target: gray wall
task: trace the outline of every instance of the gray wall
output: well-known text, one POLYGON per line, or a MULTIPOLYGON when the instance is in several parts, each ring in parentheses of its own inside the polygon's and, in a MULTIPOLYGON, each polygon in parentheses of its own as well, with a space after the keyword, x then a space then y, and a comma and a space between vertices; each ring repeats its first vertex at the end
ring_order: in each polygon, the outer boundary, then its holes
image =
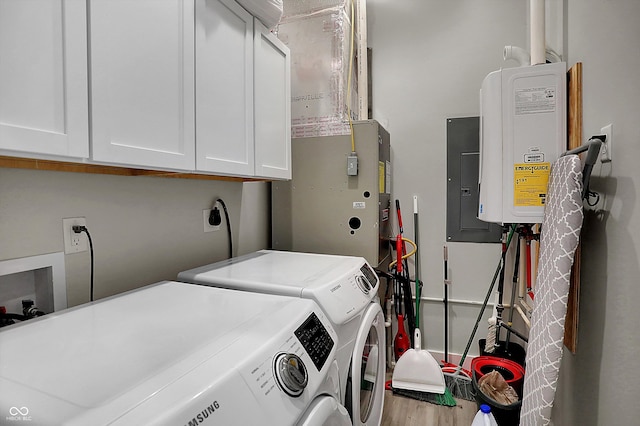
MULTIPOLYGON (((591 188, 602 193, 602 200, 595 210, 587 211, 583 235, 582 285, 578 348, 576 356, 565 350, 553 416, 555 425, 619 425, 638 424, 637 396, 640 383, 637 349, 640 345, 640 316, 638 290, 640 236, 636 229, 640 222, 637 189, 640 173, 637 162, 640 152, 640 84, 637 77, 640 64, 640 3, 636 0, 564 0, 564 54, 569 67, 580 60, 584 67, 584 137, 597 133, 608 123, 614 123, 614 159, 610 166, 596 167, 591 188)), ((442 296, 441 248, 445 240, 446 171, 445 122, 446 117, 479 115, 478 92, 482 80, 489 71, 513 65, 502 61, 502 46, 512 44, 527 47, 527 1, 489 0, 409 1, 368 0, 369 44, 373 51, 373 91, 374 117, 391 131, 394 168, 394 196, 407 204, 414 193, 421 198, 421 262, 427 295, 442 296)), ((489 284, 499 251, 497 245, 449 244, 454 298, 481 300, 489 284)), ((462 352, 478 311, 470 308, 454 307, 453 352, 462 352)), ((427 348, 441 351, 441 306, 426 303, 425 331, 427 348)), ((407 218, 404 229, 411 229, 411 218, 407 218)))
MULTIPOLYGON (((0 260, 18 258, 47 253, 63 251, 62 218, 84 216, 93 241, 95 256, 95 298, 97 299, 161 280, 174 279, 179 271, 226 258, 228 251, 228 240, 224 221, 218 232, 204 233, 202 209, 209 209, 216 198, 222 198, 228 206, 233 233, 235 255, 267 247, 269 239, 268 216, 268 184, 150 177, 132 177, 0 168, 0 260)), ((68 305, 72 306, 88 301, 90 292, 90 256, 88 252, 65 255, 68 305)))
POLYGON ((584 137, 598 133, 603 125, 614 123, 613 162, 596 168, 593 189, 601 193, 603 199, 596 209, 587 213, 583 237, 581 304, 577 354, 573 355, 565 350, 554 416, 557 425, 630 425, 639 423, 638 392, 640 388, 640 371, 637 366, 640 343, 640 315, 638 289, 640 270, 640 240, 638 229, 640 222, 640 202, 637 195, 640 182, 638 162, 640 155, 640 83, 638 79, 640 66, 640 3, 636 0, 568 0, 566 29, 568 62, 583 62, 584 104, 584 137))
MULTIPOLYGON (((502 55, 504 45, 527 46, 527 1, 486 0, 426 1, 400 1, 368 0, 368 44, 372 48, 373 116, 390 131, 393 168, 393 197, 400 200, 406 212, 411 212, 412 195, 418 195, 419 202, 421 270, 425 296, 443 298, 443 246, 446 242, 446 118, 479 115, 479 90, 483 79, 490 72, 506 66, 516 66, 516 62, 504 63, 502 55)), ((449 248, 449 264, 452 283, 449 293, 451 299, 483 301, 500 257, 500 244, 450 243, 449 248)), ((479 311, 477 306, 453 304, 450 310, 449 351, 458 354, 463 352, 479 311)), ((442 302, 423 303, 423 334, 428 349, 442 352, 444 343, 442 302)), ((403 219, 405 232, 409 236, 413 235, 413 216, 406 213, 403 219)), ((486 320, 479 328, 477 337, 486 337, 486 320)), ((478 354, 477 343, 471 347, 471 355, 478 354)), ((491 309, 487 309, 485 317, 489 316, 491 309)))

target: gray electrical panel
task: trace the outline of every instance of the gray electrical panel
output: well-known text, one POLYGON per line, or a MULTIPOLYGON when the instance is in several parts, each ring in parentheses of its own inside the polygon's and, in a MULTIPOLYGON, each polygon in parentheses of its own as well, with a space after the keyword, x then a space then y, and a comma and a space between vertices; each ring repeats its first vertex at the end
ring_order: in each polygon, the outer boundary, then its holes
POLYGON ((355 149, 357 156, 357 175, 348 175, 348 164, 353 164, 353 159, 349 158, 352 151, 351 135, 300 138, 292 139, 292 181, 272 182, 272 249, 359 256, 364 257, 374 267, 382 265, 389 255, 391 186, 390 135, 376 120, 353 121, 355 149))
POLYGON ((502 233, 501 227, 496 224, 481 221, 477 218, 478 206, 479 148, 479 117, 447 118, 447 241, 454 242, 500 242, 502 233))

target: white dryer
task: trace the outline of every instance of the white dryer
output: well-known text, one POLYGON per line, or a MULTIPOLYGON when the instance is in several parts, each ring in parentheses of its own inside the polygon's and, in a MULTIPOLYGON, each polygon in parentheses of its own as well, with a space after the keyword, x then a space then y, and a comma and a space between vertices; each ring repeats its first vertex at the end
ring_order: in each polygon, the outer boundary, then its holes
POLYGON ((338 334, 338 347, 337 358, 339 370, 341 401, 350 413, 353 425, 380 425, 384 399, 385 361, 385 343, 384 316, 377 297, 379 280, 374 271, 364 258, 357 257, 265 250, 181 272, 177 280, 250 292, 274 294, 314 300, 325 312, 338 334))
POLYGON ((0 332, 0 411, 8 423, 48 425, 271 425, 347 425, 351 422, 347 411, 338 401, 337 335, 323 311, 313 301, 261 294, 245 294, 235 291, 174 282, 164 282, 4 328, 0 332))

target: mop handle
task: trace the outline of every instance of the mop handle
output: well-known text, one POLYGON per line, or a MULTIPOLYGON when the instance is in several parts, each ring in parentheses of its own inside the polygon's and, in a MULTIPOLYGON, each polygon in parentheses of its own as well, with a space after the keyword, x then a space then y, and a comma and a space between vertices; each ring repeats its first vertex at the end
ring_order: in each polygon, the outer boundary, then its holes
MULTIPOLYGON (((514 305, 515 303, 515 295, 519 279, 520 253, 521 249, 520 239, 518 235, 515 257, 514 267, 514 271, 512 281, 511 298, 510 305, 509 320, 508 325, 512 326, 513 321, 513 317, 515 309, 514 305)), ((510 339, 511 331, 507 328, 507 332, 505 344, 505 347, 508 351, 508 347, 510 339)))
POLYGON ((399 200, 396 199, 395 201, 396 205, 396 209, 398 221, 399 229, 400 234, 403 234, 403 226, 399 200))
POLYGON ((415 304, 415 321, 417 330, 420 326, 420 311, 421 289, 422 284, 420 280, 419 256, 419 242, 419 234, 418 211, 418 197, 414 195, 413 197, 414 215, 414 237, 416 248, 414 263, 415 269, 415 295, 416 299, 415 304))
MULTIPOLYGON (((489 299, 495 285, 496 280, 498 277, 503 264, 501 255, 497 268, 495 272, 490 286, 480 311, 474 327, 463 354, 460 361, 459 365, 462 366, 465 360, 474 338, 483 315, 489 299)), ((513 223, 507 239, 506 246, 507 250, 510 245, 511 240, 516 227, 513 223)))
MULTIPOLYGON (((403 227, 402 216, 400 207, 400 203, 398 199, 395 200, 396 205, 396 209, 398 221, 399 229, 400 236, 403 237, 403 227)), ((402 253, 403 256, 406 255, 406 246, 403 241, 401 241, 402 253)))
POLYGON ((448 286, 449 282, 448 277, 448 247, 445 245, 443 249, 444 273, 444 322, 445 326, 444 345, 444 361, 448 363, 448 299, 448 286))
POLYGON ((402 245, 403 243, 401 234, 398 234, 396 240, 396 251, 397 255, 396 270, 398 274, 402 272, 402 258, 403 254, 402 245))

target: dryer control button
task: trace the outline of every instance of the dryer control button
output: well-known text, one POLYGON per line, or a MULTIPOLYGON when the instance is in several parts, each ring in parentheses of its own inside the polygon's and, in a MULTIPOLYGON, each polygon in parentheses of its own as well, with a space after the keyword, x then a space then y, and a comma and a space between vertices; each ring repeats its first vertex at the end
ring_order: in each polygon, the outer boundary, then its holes
POLYGON ((284 353, 277 356, 275 360, 275 372, 278 383, 287 394, 293 397, 297 397, 301 395, 305 388, 308 382, 308 374, 305 366, 302 360, 296 355, 291 353, 287 354, 284 353))

